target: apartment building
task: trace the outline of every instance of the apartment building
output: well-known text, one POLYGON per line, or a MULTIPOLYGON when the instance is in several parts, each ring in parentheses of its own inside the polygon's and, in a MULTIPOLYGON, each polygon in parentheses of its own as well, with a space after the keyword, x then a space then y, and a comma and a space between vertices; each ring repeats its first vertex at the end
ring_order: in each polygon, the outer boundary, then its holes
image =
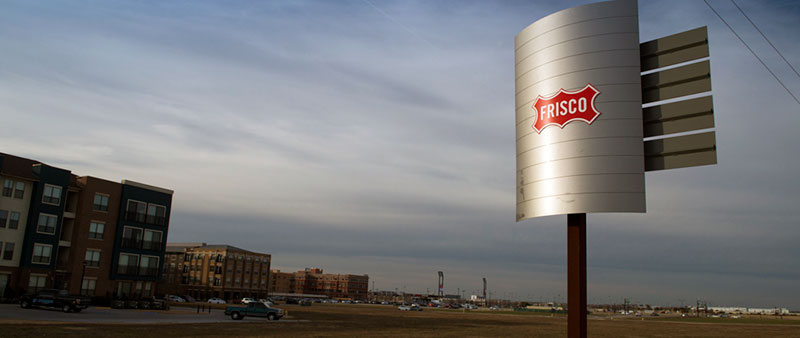
POLYGON ((244 297, 267 298, 268 292, 271 258, 270 254, 258 253, 228 245, 210 245, 203 243, 193 244, 169 243, 166 256, 167 263, 162 281, 163 289, 179 295, 189 295, 195 298, 204 300, 213 297, 222 298, 228 300, 240 299, 244 297))
POLYGON ((294 273, 281 272, 280 270, 271 270, 270 274, 269 289, 270 294, 278 293, 285 294, 293 293, 294 273))
POLYGON ((47 287, 65 289, 72 293, 101 298, 124 297, 145 297, 155 294, 155 282, 159 279, 163 259, 171 205, 172 191, 127 180, 117 183, 89 176, 78 177, 67 170, 53 167, 37 161, 0 153, 0 180, 4 188, 0 197, 0 220, 5 226, 0 228, 0 239, 3 251, 0 255, 0 286, 7 297, 13 296, 47 287))
POLYGON ((29 210, 34 183, 39 179, 33 175, 31 169, 35 161, 8 161, 6 156, 0 156, 0 184, 2 184, 2 191, 0 191, 0 298, 11 298, 14 294, 13 290, 18 289, 20 259, 27 226, 29 210))
POLYGON ((368 296, 368 287, 369 277, 365 275, 341 274, 325 274, 322 269, 316 268, 308 268, 292 273, 282 273, 278 270, 275 270, 271 279, 270 291, 275 293, 302 294, 324 295, 334 299, 366 300, 368 296))

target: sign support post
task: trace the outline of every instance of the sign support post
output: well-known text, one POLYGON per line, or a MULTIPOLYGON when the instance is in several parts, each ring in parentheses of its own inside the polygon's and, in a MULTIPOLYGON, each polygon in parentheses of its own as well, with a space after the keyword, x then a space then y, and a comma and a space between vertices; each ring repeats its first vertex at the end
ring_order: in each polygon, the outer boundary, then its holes
POLYGON ((567 224, 568 278, 567 294, 568 318, 568 338, 587 338, 587 300, 586 245, 586 213, 567 214, 567 224))

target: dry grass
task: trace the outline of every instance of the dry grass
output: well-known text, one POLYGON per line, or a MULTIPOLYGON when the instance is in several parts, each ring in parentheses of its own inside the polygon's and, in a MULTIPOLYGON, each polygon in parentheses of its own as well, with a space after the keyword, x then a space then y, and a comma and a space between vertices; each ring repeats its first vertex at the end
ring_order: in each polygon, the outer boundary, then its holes
MULTIPOLYGON (((37 325, 7 324, 0 325, 0 334, 4 337, 53 337, 76 336, 96 338, 103 337, 151 337, 158 336, 181 337, 254 337, 269 336, 292 337, 525 337, 566 337, 566 318, 477 311, 473 312, 442 311, 402 312, 388 306, 316 304, 310 307, 284 306, 292 319, 310 320, 301 322, 234 321, 220 324, 162 324, 154 325, 47 324, 41 323, 37 325)), ((612 320, 589 317, 589 337, 598 337, 800 337, 800 325, 777 325, 767 321, 673 321, 661 319, 618 319, 612 320)))

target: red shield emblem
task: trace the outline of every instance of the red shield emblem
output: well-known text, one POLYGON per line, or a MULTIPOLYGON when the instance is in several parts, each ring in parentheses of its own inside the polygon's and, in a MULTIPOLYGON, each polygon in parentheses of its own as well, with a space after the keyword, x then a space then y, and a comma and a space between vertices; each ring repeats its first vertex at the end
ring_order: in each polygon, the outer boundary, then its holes
POLYGON ((574 121, 582 121, 591 125, 600 114, 595 108, 594 101, 596 97, 600 92, 588 83, 583 89, 576 91, 566 91, 562 88, 556 93, 546 97, 539 95, 532 105, 535 121, 532 127, 537 133, 541 133, 544 128, 551 125, 558 125, 561 129, 567 124, 574 121))

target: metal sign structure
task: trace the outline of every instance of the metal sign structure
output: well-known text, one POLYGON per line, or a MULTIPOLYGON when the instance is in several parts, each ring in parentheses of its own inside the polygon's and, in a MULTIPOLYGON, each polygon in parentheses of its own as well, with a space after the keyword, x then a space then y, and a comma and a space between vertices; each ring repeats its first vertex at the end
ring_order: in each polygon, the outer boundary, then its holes
POLYGON ((713 104, 710 94, 711 82, 707 30, 703 27, 643 43, 639 42, 638 6, 636 0, 617 0, 590 4, 559 11, 539 20, 522 30, 515 39, 517 184, 516 221, 551 215, 567 215, 568 289, 568 337, 586 337, 586 212, 646 212, 644 172, 716 164, 716 143, 714 129, 713 104))

